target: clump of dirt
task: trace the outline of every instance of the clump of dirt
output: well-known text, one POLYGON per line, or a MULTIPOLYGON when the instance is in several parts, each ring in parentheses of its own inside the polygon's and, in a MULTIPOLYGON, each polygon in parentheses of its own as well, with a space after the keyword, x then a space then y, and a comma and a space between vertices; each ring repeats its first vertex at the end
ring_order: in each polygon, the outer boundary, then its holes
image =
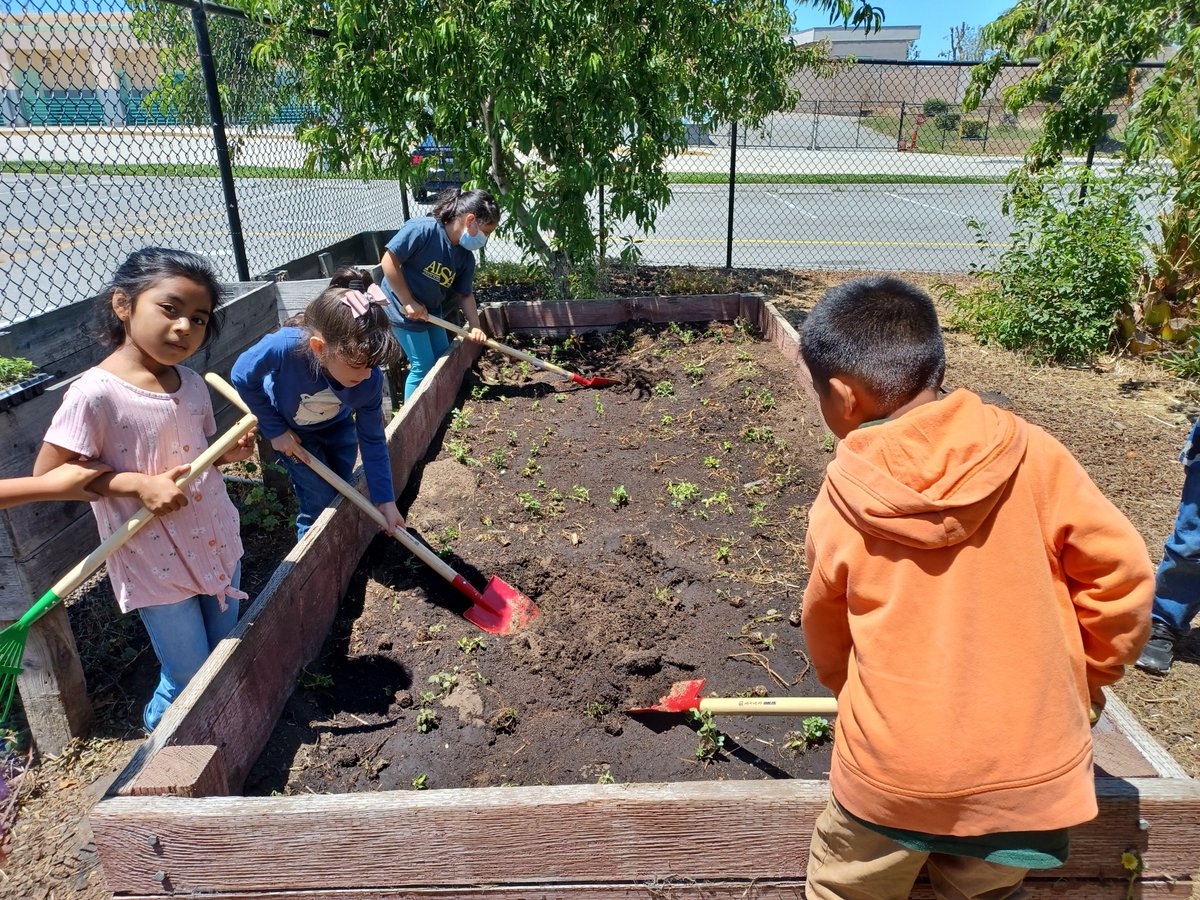
POLYGON ((806 511, 817 490, 833 444, 806 401, 793 366, 741 324, 631 328, 527 348, 568 368, 624 378, 620 389, 588 390, 489 355, 465 385, 443 435, 440 455, 425 466, 407 514, 410 525, 480 587, 493 572, 537 602, 541 615, 507 638, 483 634, 457 615, 467 606, 451 588, 389 541, 377 542, 368 554, 312 681, 291 697, 281 725, 250 777, 249 792, 347 791, 397 788, 780 777, 825 777, 829 749, 804 747, 797 718, 733 717, 715 721, 725 740, 715 752, 703 752, 698 724, 686 716, 632 717, 623 710, 652 703, 678 680, 704 677, 708 696, 822 694, 809 665, 796 615, 805 579, 803 545, 806 511), (641 372, 640 388, 622 376, 641 372))

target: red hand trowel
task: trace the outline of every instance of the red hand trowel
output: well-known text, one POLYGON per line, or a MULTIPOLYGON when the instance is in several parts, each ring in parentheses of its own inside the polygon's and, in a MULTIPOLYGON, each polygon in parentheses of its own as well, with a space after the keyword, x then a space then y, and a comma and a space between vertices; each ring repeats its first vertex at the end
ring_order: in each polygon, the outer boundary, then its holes
POLYGON ((837 699, 830 697, 742 697, 723 698, 698 696, 706 680, 702 678, 677 682, 672 687, 670 692, 660 698, 657 704, 651 706, 628 709, 630 714, 653 713, 684 713, 692 710, 720 715, 831 715, 837 712, 837 699))

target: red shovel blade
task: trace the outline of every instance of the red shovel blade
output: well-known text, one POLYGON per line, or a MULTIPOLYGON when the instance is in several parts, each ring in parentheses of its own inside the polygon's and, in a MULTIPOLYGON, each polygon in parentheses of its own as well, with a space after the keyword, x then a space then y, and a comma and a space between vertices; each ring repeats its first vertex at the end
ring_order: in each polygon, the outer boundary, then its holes
POLYGON ((576 374, 571 375, 574 382, 583 386, 596 388, 619 384, 619 380, 601 377, 600 376, 586 377, 576 374))
POLYGON ((629 709, 629 713, 663 712, 668 713, 679 713, 699 708, 700 692, 706 680, 702 678, 674 683, 669 693, 661 697, 657 704, 651 706, 629 709))
POLYGON ((508 634, 523 627, 540 613, 532 600, 496 576, 492 576, 479 598, 464 614, 465 618, 486 632, 494 634, 508 634))

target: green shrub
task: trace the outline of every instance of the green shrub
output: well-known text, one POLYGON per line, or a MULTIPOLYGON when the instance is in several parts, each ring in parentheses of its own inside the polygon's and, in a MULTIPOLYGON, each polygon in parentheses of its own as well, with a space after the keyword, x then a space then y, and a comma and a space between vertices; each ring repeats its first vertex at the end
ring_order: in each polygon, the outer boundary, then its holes
POLYGON ((948 132, 957 130, 961 121, 961 115, 957 113, 947 112, 936 115, 934 122, 935 126, 940 130, 948 132))
MULTIPOLYGON (((1004 211, 1014 220, 1010 246, 999 255, 991 267, 975 267, 976 284, 964 293, 948 285, 939 285, 942 295, 955 305, 950 323, 968 329, 980 340, 1030 352, 1035 358, 1069 363, 1083 361, 1106 349, 1115 329, 1114 315, 1135 292, 1143 264, 1141 226, 1136 208, 1136 187, 1124 180, 1097 176, 1092 170, 1080 167, 1038 175, 1017 183, 1005 200, 1004 211), (1079 200, 1080 184, 1086 187, 1086 198, 1079 200)), ((985 237, 979 224, 972 223, 982 244, 985 237)))
POLYGON ((966 119, 961 122, 961 137, 964 139, 981 139, 985 136, 987 125, 986 121, 975 119, 966 119))
POLYGON ((945 114, 949 109, 950 105, 946 100, 938 98, 930 98, 925 100, 922 106, 922 113, 927 116, 939 116, 945 114))
POLYGON ((37 370, 37 366, 29 360, 18 357, 13 358, 5 357, 0 357, 0 388, 16 384, 32 376, 37 370))

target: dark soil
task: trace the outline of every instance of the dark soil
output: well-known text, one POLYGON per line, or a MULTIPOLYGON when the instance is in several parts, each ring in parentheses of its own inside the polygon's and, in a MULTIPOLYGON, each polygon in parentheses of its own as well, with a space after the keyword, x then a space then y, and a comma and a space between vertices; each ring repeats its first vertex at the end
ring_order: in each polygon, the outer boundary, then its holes
POLYGON ((805 654, 797 613, 803 585, 805 512, 819 486, 832 443, 812 416, 790 363, 739 325, 630 329, 531 349, 576 370, 586 358, 599 374, 619 374, 622 386, 595 391, 507 365, 505 356, 485 355, 477 378, 469 378, 443 435, 442 452, 425 466, 408 512, 409 524, 480 585, 493 572, 537 602, 542 614, 518 634, 486 635, 455 614, 465 606, 439 578, 385 538, 368 553, 320 660, 303 677, 246 788, 253 793, 500 785, 826 776, 828 747, 803 748, 793 743, 802 721, 794 717, 725 717, 715 720, 725 744, 710 760, 699 760, 700 725, 685 716, 629 716, 624 709, 652 703, 678 680, 706 677, 706 696, 822 694, 805 654))

